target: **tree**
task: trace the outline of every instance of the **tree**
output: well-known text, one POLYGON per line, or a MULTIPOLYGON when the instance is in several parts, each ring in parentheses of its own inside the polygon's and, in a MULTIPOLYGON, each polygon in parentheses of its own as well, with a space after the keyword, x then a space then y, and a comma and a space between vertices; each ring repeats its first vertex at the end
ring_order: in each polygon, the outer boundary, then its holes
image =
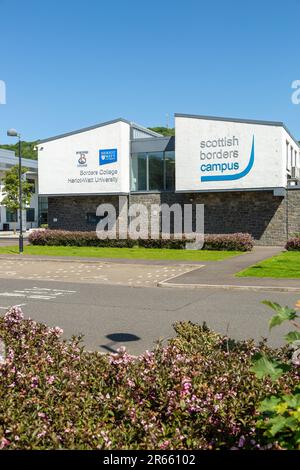
MULTIPOLYGON (((27 141, 21 141, 22 147, 22 158, 25 158, 37 160, 37 153, 38 155, 37 149, 37 145, 40 141, 25 142, 27 141)), ((1 148, 14 151, 17 155, 18 151, 18 142, 15 144, 0 144, 0 148, 1 148)))
POLYGON ((175 130, 174 128, 160 127, 153 127, 148 129, 163 135, 164 136, 174 136, 175 134, 175 130))
MULTIPOLYGON (((17 164, 7 171, 2 179, 3 186, 2 193, 5 195, 1 203, 3 205, 9 210, 16 213, 20 209, 19 200, 19 168, 17 164)), ((22 167, 21 171, 22 175, 22 208, 29 206, 32 193, 33 184, 27 182, 24 176, 29 169, 22 167)))

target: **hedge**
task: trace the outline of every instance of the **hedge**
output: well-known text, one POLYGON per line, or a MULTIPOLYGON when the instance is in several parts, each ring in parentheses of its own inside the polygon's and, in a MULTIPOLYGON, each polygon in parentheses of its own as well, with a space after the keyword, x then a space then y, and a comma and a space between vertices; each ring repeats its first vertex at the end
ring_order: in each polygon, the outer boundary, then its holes
MULTIPOLYGON (((35 245, 60 246, 82 246, 105 247, 125 247, 130 248, 137 246, 147 248, 161 248, 184 249, 186 244, 186 239, 179 240, 175 239, 166 240, 162 239, 142 239, 134 240, 129 238, 125 239, 98 239, 96 232, 89 232, 54 230, 34 230, 28 237, 30 244, 35 245)), ((209 250, 223 250, 248 251, 253 249, 254 241, 250 234, 236 233, 234 234, 206 235, 203 249, 209 250)))
POLYGON ((252 251, 254 244, 254 239, 250 234, 246 233, 234 233, 232 234, 211 234, 205 235, 204 249, 209 250, 243 251, 252 251))
POLYGON ((297 237, 290 238, 287 242, 285 248, 289 251, 300 251, 300 236, 295 236, 297 237))
POLYGON ((152 352, 147 351, 136 357, 130 355, 122 348, 113 354, 102 354, 85 350, 79 339, 61 340, 62 329, 55 327, 51 328, 24 317, 20 307, 13 307, 0 320, 0 335, 6 346, 6 359, 0 365, 0 448, 5 449, 230 449, 259 449, 265 446, 264 436, 255 427, 259 404, 266 395, 290 392, 299 381, 299 368, 295 367, 273 382, 269 378, 258 379, 251 370, 253 355, 259 352, 278 358, 283 363, 289 363, 290 353, 286 347, 276 350, 269 349, 264 342, 257 346, 253 341, 236 342, 209 330, 205 325, 201 326, 186 322, 175 324, 176 336, 165 346, 159 343, 152 352))

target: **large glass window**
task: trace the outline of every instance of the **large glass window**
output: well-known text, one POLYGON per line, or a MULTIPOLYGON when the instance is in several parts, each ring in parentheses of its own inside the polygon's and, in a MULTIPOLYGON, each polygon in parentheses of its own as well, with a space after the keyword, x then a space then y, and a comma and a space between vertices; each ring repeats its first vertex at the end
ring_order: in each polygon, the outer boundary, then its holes
POLYGON ((147 153, 139 153, 133 155, 131 161, 131 191, 144 191, 148 190, 147 179, 147 153))
POLYGON ((153 191, 174 190, 175 186, 175 151, 167 151, 165 152, 154 152, 133 154, 131 158, 131 191, 153 191))
POLYGON ((149 191, 162 190, 164 189, 164 169, 163 152, 148 153, 148 173, 149 187, 149 191))
POLYGON ((173 190, 175 187, 175 152, 173 151, 169 151, 165 152, 165 189, 168 190, 173 190))
POLYGON ((42 225, 47 224, 48 222, 48 198, 46 197, 39 197, 39 211, 38 209, 39 215, 39 224, 42 225))

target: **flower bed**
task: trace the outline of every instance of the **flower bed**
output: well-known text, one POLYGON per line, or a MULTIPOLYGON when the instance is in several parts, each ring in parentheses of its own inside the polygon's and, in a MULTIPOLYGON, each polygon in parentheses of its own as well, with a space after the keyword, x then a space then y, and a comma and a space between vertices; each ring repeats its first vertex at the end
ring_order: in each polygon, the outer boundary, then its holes
MULTIPOLYGON (((24 319, 20 308, 14 307, 0 321, 0 336, 6 345, 6 361, 0 367, 1 380, 0 385, 0 447, 7 449, 204 449, 259 448, 264 445, 264 439, 255 426, 258 405, 267 394, 289 393, 300 379, 297 367, 274 382, 267 378, 259 379, 251 371, 253 355, 258 352, 270 353, 265 343, 257 346, 251 341, 235 342, 202 327, 187 322, 175 324, 176 337, 165 347, 160 344, 151 352, 147 352, 137 357, 130 356, 122 349, 116 354, 103 354, 85 351, 77 338, 67 341, 61 339, 61 330, 24 319)), ((290 354, 287 348, 271 352, 283 362, 288 362, 290 354)))

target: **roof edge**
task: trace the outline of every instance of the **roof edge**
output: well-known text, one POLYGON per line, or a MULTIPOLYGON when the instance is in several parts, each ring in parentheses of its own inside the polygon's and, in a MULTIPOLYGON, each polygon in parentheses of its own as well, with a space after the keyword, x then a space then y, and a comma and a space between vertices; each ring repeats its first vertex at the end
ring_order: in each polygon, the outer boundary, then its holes
POLYGON ((210 120, 230 122, 253 124, 273 126, 282 127, 300 148, 300 145, 298 141, 289 130, 283 122, 279 121, 256 120, 254 119, 244 119, 213 116, 201 115, 188 114, 180 113, 175 113, 174 115, 175 117, 192 118, 197 119, 210 120))
POLYGON ((39 141, 37 145, 54 140, 60 139, 63 138, 80 133, 85 132, 96 129, 101 127, 119 122, 123 122, 131 126, 132 124, 131 122, 123 118, 118 118, 113 120, 112 120, 101 123, 76 130, 61 134, 59 134, 55 136, 40 140, 39 141))

